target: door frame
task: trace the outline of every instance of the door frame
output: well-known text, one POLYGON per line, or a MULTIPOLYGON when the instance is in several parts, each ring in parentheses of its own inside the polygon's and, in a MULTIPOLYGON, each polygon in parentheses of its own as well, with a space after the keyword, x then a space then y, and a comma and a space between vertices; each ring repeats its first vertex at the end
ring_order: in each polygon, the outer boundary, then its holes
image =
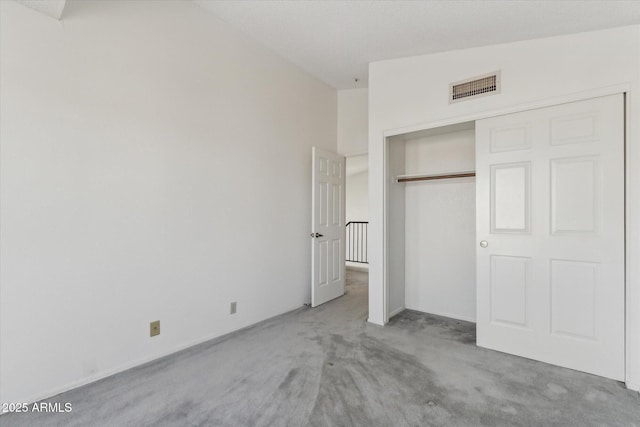
MULTIPOLYGON (((640 391, 640 385, 630 382, 629 374, 632 370, 631 364, 635 357, 631 354, 631 339, 632 333, 640 334, 640 330, 631 331, 640 327, 631 323, 631 316, 639 309, 631 306, 631 293, 635 284, 631 282, 630 267, 631 262, 630 256, 633 237, 629 225, 630 212, 628 200, 633 198, 632 192, 640 190, 630 182, 630 169, 628 151, 630 136, 629 116, 631 84, 623 84, 580 92, 500 109, 492 109, 468 115, 433 121, 411 126, 387 130, 383 132, 383 201, 382 224, 383 233, 382 262, 383 295, 382 302, 383 322, 388 324, 390 315, 389 310, 389 243, 388 234, 390 217, 389 212, 389 192, 388 187, 392 182, 394 177, 390 176, 389 157, 389 145, 395 142, 390 138, 413 132, 431 129, 515 113, 611 95, 622 94, 624 105, 624 165, 625 169, 624 176, 625 192, 624 190, 625 216, 624 221, 625 239, 624 256, 625 318, 625 383, 627 388, 640 391)), ((634 356, 640 357, 640 354, 634 356)))

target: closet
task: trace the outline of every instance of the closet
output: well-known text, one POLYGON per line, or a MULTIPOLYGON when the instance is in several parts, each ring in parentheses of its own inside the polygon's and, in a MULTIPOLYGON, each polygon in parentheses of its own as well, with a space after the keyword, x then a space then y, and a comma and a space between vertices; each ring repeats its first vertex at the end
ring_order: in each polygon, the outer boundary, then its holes
POLYGON ((450 126, 398 135, 388 139, 389 178, 388 187, 389 204, 388 208, 389 276, 388 300, 390 318, 405 308, 475 322, 476 299, 475 198, 475 126, 474 121, 450 126))
POLYGON ((389 318, 406 308, 476 322, 476 345, 622 381, 625 376, 625 255, 624 96, 616 94, 480 119, 476 121, 387 137, 386 233, 387 303, 389 318))

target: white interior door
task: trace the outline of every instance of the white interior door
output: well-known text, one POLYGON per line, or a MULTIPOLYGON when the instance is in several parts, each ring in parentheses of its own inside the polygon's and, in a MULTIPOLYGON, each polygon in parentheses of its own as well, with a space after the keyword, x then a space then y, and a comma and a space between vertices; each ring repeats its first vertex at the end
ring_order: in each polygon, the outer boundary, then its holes
POLYGON ((619 380, 624 380, 624 118, 622 94, 481 120, 476 123, 477 210, 477 343, 481 346, 619 380))
POLYGON ((313 147, 312 154, 313 161, 312 174, 312 307, 317 306, 344 294, 345 284, 345 191, 345 157, 334 153, 313 147))

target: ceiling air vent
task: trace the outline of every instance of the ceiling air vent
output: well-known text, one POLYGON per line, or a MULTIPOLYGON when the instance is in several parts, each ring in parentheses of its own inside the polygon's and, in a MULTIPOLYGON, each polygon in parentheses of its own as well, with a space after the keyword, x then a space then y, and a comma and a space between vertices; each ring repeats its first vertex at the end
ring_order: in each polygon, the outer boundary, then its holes
POLYGON ((449 102, 452 103, 498 93, 500 92, 500 72, 495 72, 489 74, 450 84, 449 102))

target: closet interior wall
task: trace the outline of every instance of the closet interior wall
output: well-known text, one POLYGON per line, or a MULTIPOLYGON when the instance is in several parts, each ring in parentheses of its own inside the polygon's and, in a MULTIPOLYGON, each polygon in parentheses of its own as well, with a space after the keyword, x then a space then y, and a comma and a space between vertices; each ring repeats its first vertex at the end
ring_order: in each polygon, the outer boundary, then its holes
POLYGON ((396 183, 394 177, 405 174, 405 140, 401 137, 393 137, 388 140, 387 146, 388 150, 389 172, 390 181, 387 188, 388 200, 388 221, 386 231, 389 250, 388 257, 387 283, 389 283, 387 299, 388 317, 392 317, 405 309, 405 198, 406 188, 404 184, 396 183))
MULTIPOLYGON (((475 322, 476 293, 475 287, 475 178, 460 178, 400 183, 392 182, 389 189, 388 235, 391 251, 389 255, 389 312, 390 318, 405 308, 475 322)), ((389 175, 394 178, 400 175, 433 175, 473 171, 475 167, 475 131, 474 122, 407 134, 391 138, 389 142, 389 175)))

